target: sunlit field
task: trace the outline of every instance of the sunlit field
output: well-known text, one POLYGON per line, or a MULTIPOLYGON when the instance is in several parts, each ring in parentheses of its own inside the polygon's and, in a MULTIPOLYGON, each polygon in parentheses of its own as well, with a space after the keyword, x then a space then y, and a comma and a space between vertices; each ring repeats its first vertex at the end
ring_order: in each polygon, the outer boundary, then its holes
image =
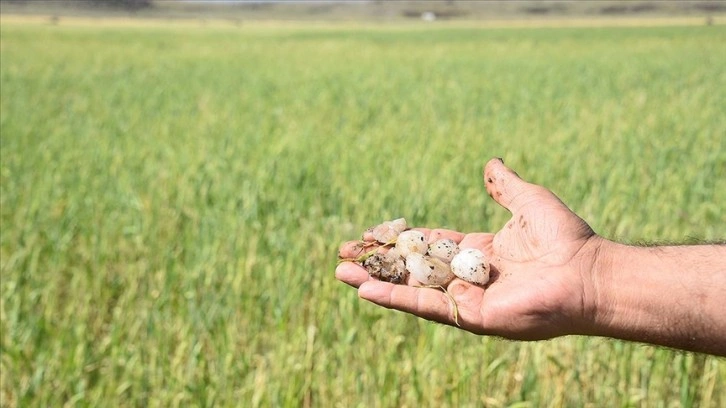
POLYGON ((628 243, 713 241, 726 238, 726 26, 485 28, 473 25, 257 24, 86 24, 4 21, 1 27, 0 110, 1 406, 204 406, 417 407, 520 406, 725 407, 726 360, 602 338, 570 337, 532 344, 480 337, 359 301, 355 291, 333 279, 338 245, 382 220, 405 216, 412 225, 495 232, 509 216, 488 197, 480 180, 482 164, 499 155, 525 179, 550 187, 601 235, 628 243))

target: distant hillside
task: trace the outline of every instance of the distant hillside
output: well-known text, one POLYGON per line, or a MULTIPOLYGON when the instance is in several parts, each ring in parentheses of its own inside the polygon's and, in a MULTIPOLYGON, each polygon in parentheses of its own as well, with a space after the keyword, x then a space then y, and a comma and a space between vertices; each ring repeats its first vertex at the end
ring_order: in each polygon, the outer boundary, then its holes
POLYGON ((204 0, 192 1, 130 0, 56 0, 52 1, 36 0, 0 0, 0 12, 11 14, 94 15, 128 14, 140 17, 171 18, 216 18, 242 20, 361 20, 370 21, 383 20, 432 19, 467 20, 524 18, 611 17, 706 16, 726 14, 726 1, 585 1, 462 1, 458 0, 438 1, 307 1, 303 2, 281 1, 236 1, 224 2, 204 0))

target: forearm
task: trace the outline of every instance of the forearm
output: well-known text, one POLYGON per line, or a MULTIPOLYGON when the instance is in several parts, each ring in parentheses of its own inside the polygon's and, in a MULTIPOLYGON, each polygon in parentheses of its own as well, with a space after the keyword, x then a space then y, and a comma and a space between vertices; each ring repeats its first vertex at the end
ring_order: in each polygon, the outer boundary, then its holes
POLYGON ((594 323, 590 334, 649 343, 686 350, 702 352, 726 356, 726 245, 640 247, 628 246, 603 240, 593 281, 594 323))

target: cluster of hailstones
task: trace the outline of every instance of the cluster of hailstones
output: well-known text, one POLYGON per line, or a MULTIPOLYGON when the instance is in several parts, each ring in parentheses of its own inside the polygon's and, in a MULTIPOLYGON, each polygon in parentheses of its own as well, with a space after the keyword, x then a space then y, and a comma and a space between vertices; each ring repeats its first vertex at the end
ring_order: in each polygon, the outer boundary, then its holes
POLYGON ((409 229, 404 218, 385 222, 369 229, 373 237, 381 246, 391 248, 386 252, 375 250, 362 260, 362 266, 368 271, 369 275, 384 281, 395 283, 405 283, 409 274, 423 285, 438 286, 444 286, 456 277, 477 285, 483 285, 489 281, 490 266, 484 254, 476 249, 460 249, 455 241, 448 239, 440 239, 432 243, 428 244, 422 232, 409 229))

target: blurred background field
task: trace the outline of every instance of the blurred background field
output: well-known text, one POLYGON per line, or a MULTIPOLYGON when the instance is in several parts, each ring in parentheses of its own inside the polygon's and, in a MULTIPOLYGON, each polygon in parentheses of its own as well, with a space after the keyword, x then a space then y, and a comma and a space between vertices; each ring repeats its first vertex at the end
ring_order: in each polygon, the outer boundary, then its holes
POLYGON ((207 19, 158 19, 159 8, 116 9, 100 22, 89 19, 101 14, 27 12, 27 5, 4 3, 0 33, 0 290, 0 405, 5 406, 532 406, 592 406, 721 407, 726 405, 726 362, 722 359, 606 339, 571 337, 532 344, 479 337, 366 304, 333 277, 338 245, 381 220, 404 216, 412 224, 472 231, 495 231, 507 221, 507 213, 488 198, 480 180, 481 165, 498 155, 527 179, 550 187, 601 235, 627 242, 701 242, 726 238, 726 69, 726 29, 719 13, 683 13, 684 20, 645 19, 622 28, 617 20, 599 20, 598 27, 572 27, 543 24, 514 28, 491 26, 485 20, 449 21, 303 21, 207 19))
POLYGON ((70 16, 156 18, 173 20, 190 19, 201 21, 219 20, 241 24, 248 21, 281 20, 286 21, 327 21, 400 22, 408 20, 434 19, 438 21, 460 21, 465 20, 490 21, 503 20, 509 22, 513 19, 537 21, 558 20, 577 18, 619 20, 643 20, 668 17, 705 19, 725 16, 726 3, 719 0, 599 0, 595 1, 585 0, 564 1, 554 0, 504 0, 494 1, 438 0, 417 1, 405 0, 170 0, 0 0, 4 12, 19 15, 49 15, 61 18, 70 16))

